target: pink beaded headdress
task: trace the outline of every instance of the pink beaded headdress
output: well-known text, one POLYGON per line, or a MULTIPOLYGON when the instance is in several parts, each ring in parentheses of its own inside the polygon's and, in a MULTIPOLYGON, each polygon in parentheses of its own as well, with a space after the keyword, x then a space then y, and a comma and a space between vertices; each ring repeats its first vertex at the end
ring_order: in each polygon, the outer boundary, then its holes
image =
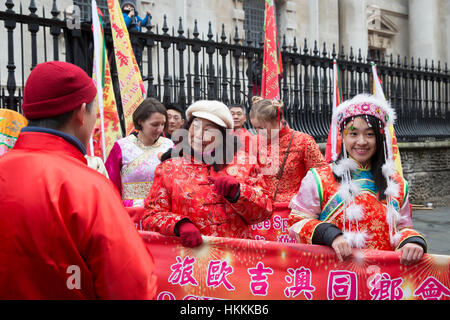
MULTIPOLYGON (((340 129, 343 122, 348 118, 360 115, 370 115, 375 117, 382 123, 383 131, 381 132, 385 134, 387 149, 387 160, 392 160, 392 148, 391 137, 389 133, 388 127, 393 124, 396 118, 395 112, 390 105, 385 99, 382 100, 372 95, 364 94, 359 94, 353 98, 342 103, 334 110, 332 117, 332 126, 336 132, 340 129)), ((336 162, 338 154, 337 145, 336 141, 332 140, 332 160, 336 162)))

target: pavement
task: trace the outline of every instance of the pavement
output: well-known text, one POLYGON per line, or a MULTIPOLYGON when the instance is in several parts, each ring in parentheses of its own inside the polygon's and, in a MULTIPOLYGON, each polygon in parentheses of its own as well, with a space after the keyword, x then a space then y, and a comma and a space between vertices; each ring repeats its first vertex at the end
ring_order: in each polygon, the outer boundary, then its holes
POLYGON ((430 210, 423 210, 413 209, 413 228, 423 234, 428 244, 428 253, 446 255, 450 255, 450 207, 441 207, 437 208, 434 208, 430 210))

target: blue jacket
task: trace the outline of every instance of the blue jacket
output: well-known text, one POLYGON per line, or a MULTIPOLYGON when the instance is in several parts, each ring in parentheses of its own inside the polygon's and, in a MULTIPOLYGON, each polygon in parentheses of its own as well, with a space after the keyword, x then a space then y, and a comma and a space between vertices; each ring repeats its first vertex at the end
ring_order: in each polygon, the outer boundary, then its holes
POLYGON ((147 13, 144 19, 140 18, 137 14, 131 18, 125 13, 123 13, 123 17, 127 28, 130 28, 130 26, 133 18, 135 23, 134 30, 141 32, 141 27, 146 25, 148 21, 148 19, 152 19, 152 16, 148 14, 147 13))

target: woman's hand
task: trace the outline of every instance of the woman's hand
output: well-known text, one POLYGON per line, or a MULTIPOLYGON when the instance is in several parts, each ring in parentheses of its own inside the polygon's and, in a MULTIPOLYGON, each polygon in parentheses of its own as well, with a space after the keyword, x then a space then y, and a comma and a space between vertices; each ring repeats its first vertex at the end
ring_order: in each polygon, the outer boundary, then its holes
POLYGON ((414 243, 408 243, 395 251, 401 251, 400 263, 404 265, 410 265, 415 263, 419 261, 422 257, 424 252, 423 247, 419 245, 414 243))
POLYGON ((341 262, 346 259, 352 255, 352 249, 351 247, 346 240, 342 235, 338 235, 333 241, 331 245, 331 246, 334 250, 338 258, 341 262))
POLYGON ((208 177, 209 181, 214 184, 213 187, 213 191, 214 191, 218 194, 223 196, 229 199, 232 199, 236 197, 240 189, 240 185, 238 181, 232 176, 226 175, 227 176, 213 177, 208 177))
POLYGON ((196 247, 202 244, 202 239, 201 234, 199 230, 193 223, 188 220, 186 221, 179 221, 180 225, 178 227, 179 235, 181 242, 181 244, 185 247, 189 247, 191 248, 196 247))

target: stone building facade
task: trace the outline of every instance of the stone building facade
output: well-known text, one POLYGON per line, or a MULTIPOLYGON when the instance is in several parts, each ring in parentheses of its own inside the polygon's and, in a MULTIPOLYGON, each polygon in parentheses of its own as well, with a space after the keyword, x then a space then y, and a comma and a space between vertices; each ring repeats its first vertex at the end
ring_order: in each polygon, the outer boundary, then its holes
MULTIPOLYGON (((301 45, 305 37, 310 45, 317 41, 320 46, 325 42, 330 48, 333 43, 347 51, 352 46, 355 52, 360 48, 363 56, 367 55, 368 50, 381 53, 397 55, 444 62, 450 61, 450 21, 450 1, 445 0, 284 0, 275 0, 276 6, 278 31, 281 38, 285 34, 288 45, 292 45, 294 36, 301 45)), ((210 20, 214 31, 220 33, 223 23, 230 34, 236 25, 242 38, 245 34, 246 28, 250 23, 246 23, 246 18, 259 19, 251 16, 246 12, 252 7, 257 8, 263 6, 264 0, 225 0, 221 1, 201 0, 139 0, 142 10, 150 9, 153 13, 153 23, 161 25, 163 13, 167 15, 169 25, 177 25, 180 16, 186 26, 193 26, 194 19, 198 19, 199 30, 206 30, 210 20)))
POLYGON ((410 190, 410 202, 416 204, 424 204, 431 203, 435 206, 450 206, 450 141, 443 141, 439 142, 399 143, 403 170, 405 179, 409 182, 410 190))
MULTIPOLYGON (((325 42, 329 51, 334 43, 338 51, 344 46, 344 52, 348 55, 351 46, 356 57, 360 49, 364 59, 370 51, 372 57, 376 54, 381 54, 405 57, 424 60, 440 62, 442 66, 450 60, 450 2, 446 0, 282 0, 275 0, 279 37, 285 36, 287 45, 292 46, 294 36, 302 49, 305 38, 308 43, 308 48, 312 48, 316 40, 320 51, 325 42)), ((180 16, 185 29, 192 34, 195 19, 201 36, 206 37, 210 21, 213 34, 220 34, 224 23, 227 36, 234 36, 236 26, 240 38, 244 39, 249 33, 261 38, 264 15, 264 0, 136 0, 138 10, 142 13, 150 9, 153 16, 152 23, 155 27, 153 31, 162 27, 164 14, 169 28, 177 30, 180 16)), ((87 7, 91 0, 56 0, 57 6, 63 18, 63 12, 70 14, 77 5, 84 11, 90 11, 87 7)), ((38 16, 42 16, 43 7, 46 17, 52 17, 50 13, 54 0, 35 0, 38 16)), ((29 0, 14 1, 15 6, 14 10, 18 12, 21 3, 24 14, 29 14, 29 0)), ((24 53, 29 52, 28 47, 30 42, 29 34, 24 32, 24 53)), ((6 66, 7 50, 0 50, 0 63, 6 66)), ((29 72, 29 59, 24 60, 24 79, 29 72)), ((42 62, 44 50, 40 47, 38 60, 42 62)), ((0 37, 6 38, 6 30, 0 27, 0 37)), ((16 54, 21 51, 19 39, 15 46, 16 54)), ((98 5, 105 7, 107 0, 97 0, 98 5)), ((0 10, 7 10, 3 1, 0 5, 0 10)), ((1 77, 1 85, 5 85, 6 77, 1 77)), ((21 73, 21 65, 17 65, 16 72, 21 73)), ((82 15, 91 14, 82 11, 82 15)), ((37 41, 41 46, 43 41, 37 41)))
MULTIPOLYGON (((440 61, 442 68, 450 59, 450 0, 275 0, 278 30, 280 37, 286 36, 286 45, 291 46, 295 37, 299 46, 303 49, 304 38, 308 43, 308 48, 313 48, 315 40, 320 51, 325 42, 329 51, 334 43, 338 51, 343 46, 347 56, 351 46, 356 57, 360 48, 364 60, 368 53, 390 55, 410 58, 421 59, 423 66, 426 58, 429 66, 440 61)), ((173 26, 175 33, 181 16, 186 35, 191 34, 196 19, 200 36, 206 38, 210 21, 213 34, 221 34, 223 23, 227 36, 234 38, 235 26, 241 39, 249 35, 255 38, 262 35, 262 26, 264 19, 264 0, 136 0, 138 9, 142 13, 150 9, 153 16, 154 33, 162 28, 164 14, 171 33, 173 26)), ((441 142, 401 143, 400 148, 405 178, 411 183, 411 203, 423 204, 431 201, 436 205, 450 206, 450 140, 441 142)), ((25 29, 21 40, 19 25, 15 31, 14 47, 16 68, 16 85, 21 88, 30 71, 31 64, 30 35, 25 29), (22 51, 26 58, 21 62, 20 55, 22 51)), ((91 0, 56 0, 57 7, 61 11, 60 18, 63 18, 63 12, 70 14, 78 3, 83 11, 91 0)), ((5 45, 5 50, 0 50, 0 86, 4 88, 6 81, 8 54, 5 45)), ((44 7, 45 16, 50 19, 53 0, 35 0, 38 16, 42 16, 44 7)), ((38 34, 38 62, 43 62, 46 51, 50 60, 52 47, 43 49, 44 37, 41 30, 38 34)), ((14 11, 20 13, 20 3, 24 14, 29 14, 30 0, 14 0, 14 11)), ((64 38, 60 36, 60 59, 64 61, 64 38)), ((0 39, 6 39, 6 29, 0 26, 0 39)), ((6 10, 5 1, 0 2, 0 11, 6 10)), ((96 0, 100 6, 105 6, 106 0, 96 0)), ((47 29, 47 41, 51 39, 47 29)))

